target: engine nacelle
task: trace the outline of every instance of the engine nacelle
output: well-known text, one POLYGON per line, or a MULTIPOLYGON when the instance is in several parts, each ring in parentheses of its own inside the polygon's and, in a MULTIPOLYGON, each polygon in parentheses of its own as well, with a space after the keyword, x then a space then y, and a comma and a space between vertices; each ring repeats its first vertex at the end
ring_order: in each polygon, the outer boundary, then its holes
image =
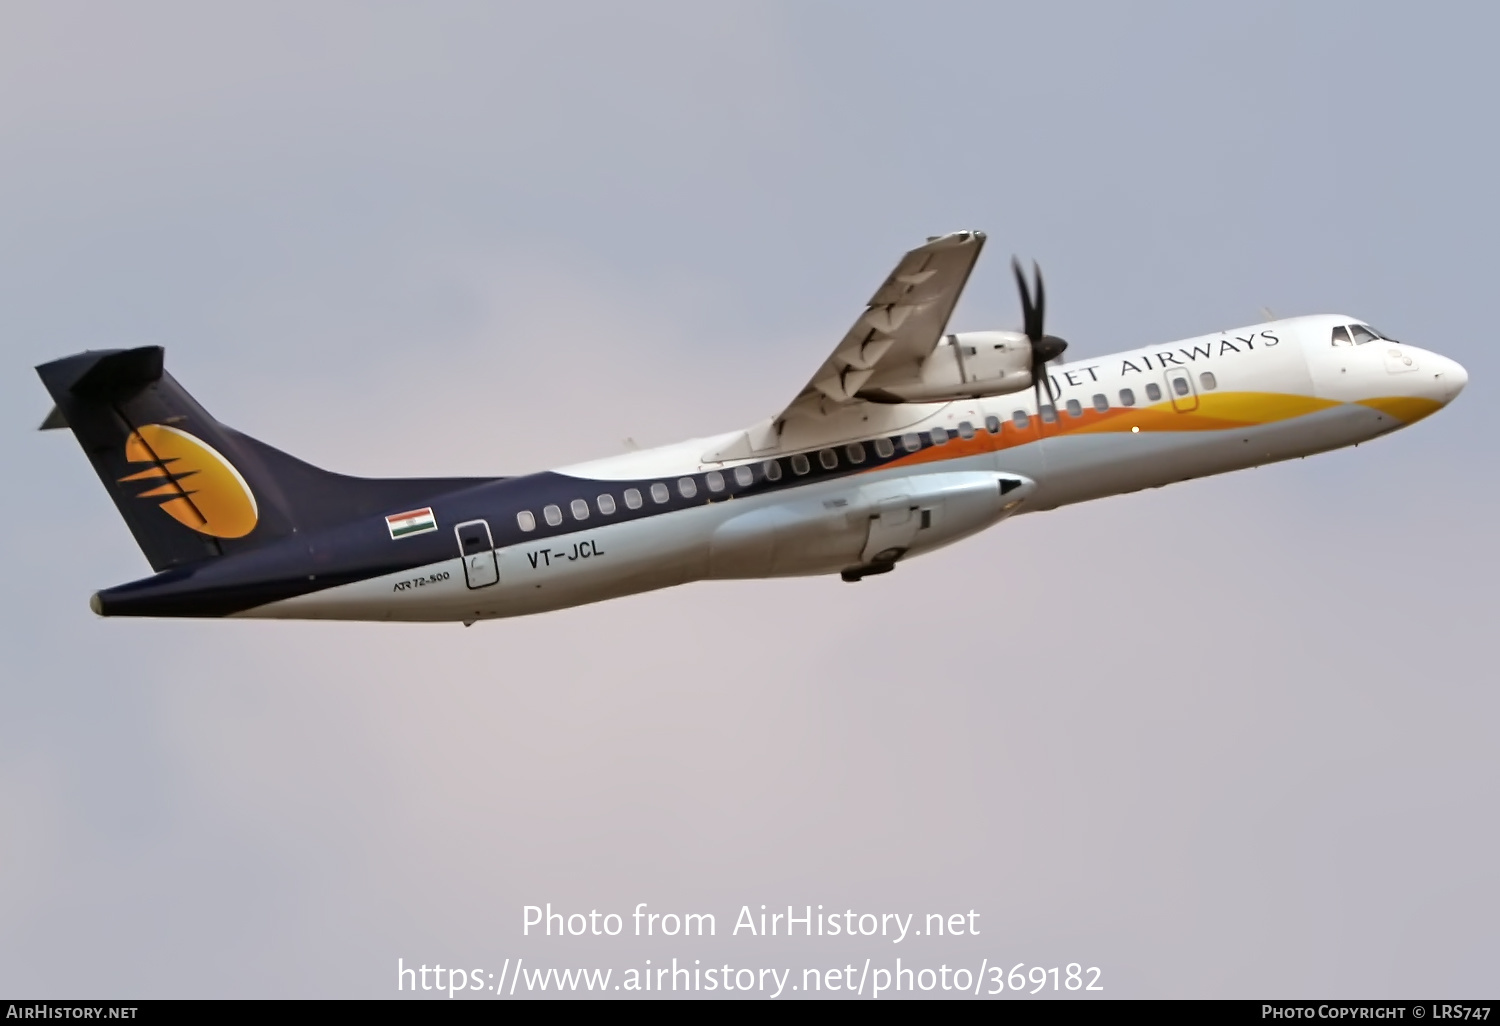
POLYGON ((939 402, 1000 395, 1023 391, 1032 387, 1032 345, 1023 333, 1009 331, 980 331, 946 335, 921 365, 918 380, 887 384, 881 383, 878 375, 858 394, 877 401, 894 402, 939 402))

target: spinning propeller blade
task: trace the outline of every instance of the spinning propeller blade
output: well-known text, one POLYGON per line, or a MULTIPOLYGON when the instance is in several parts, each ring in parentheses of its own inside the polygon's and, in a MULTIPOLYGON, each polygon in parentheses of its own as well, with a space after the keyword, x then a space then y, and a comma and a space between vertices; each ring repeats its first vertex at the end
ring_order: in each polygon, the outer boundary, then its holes
POLYGON ((1049 403, 1055 410, 1055 396, 1045 364, 1060 357, 1067 347, 1067 342, 1060 337, 1044 334, 1045 296, 1043 280, 1038 265, 1033 261, 1033 273, 1035 284, 1035 302, 1018 259, 1013 257, 1012 266, 1022 301, 1024 332, 1030 342, 1032 354, 1031 370, 1039 420, 1038 432, 1041 433, 1041 390, 1045 385, 1049 403))

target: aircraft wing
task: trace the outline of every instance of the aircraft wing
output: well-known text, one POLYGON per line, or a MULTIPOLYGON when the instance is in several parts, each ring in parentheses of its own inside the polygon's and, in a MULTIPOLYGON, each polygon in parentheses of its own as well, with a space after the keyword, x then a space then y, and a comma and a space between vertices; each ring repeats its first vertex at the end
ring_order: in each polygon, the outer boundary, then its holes
POLYGON ((820 417, 862 399, 861 392, 878 394, 881 387, 918 379, 921 363, 942 339, 949 318, 987 238, 980 231, 962 231, 934 237, 906 254, 867 303, 867 307, 807 385, 774 422, 779 425, 791 417, 820 417))

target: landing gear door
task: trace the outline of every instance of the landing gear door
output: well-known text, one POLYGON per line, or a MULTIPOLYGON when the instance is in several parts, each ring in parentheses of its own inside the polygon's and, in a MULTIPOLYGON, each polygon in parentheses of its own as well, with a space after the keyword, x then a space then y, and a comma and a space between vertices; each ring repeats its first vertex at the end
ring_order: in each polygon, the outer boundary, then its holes
POLYGON ((861 560, 864 565, 894 562, 911 546, 922 523, 921 511, 916 503, 907 496, 899 496, 881 504, 877 513, 871 516, 867 541, 861 556, 861 560))
POLYGON ((1199 401, 1190 370, 1173 368, 1166 371, 1166 385, 1175 411, 1180 413, 1189 412, 1198 408, 1199 401))
POLYGON ((476 589, 494 585, 499 581, 498 567, 490 530, 486 520, 475 520, 457 524, 455 531, 464 565, 464 573, 468 588, 476 589))

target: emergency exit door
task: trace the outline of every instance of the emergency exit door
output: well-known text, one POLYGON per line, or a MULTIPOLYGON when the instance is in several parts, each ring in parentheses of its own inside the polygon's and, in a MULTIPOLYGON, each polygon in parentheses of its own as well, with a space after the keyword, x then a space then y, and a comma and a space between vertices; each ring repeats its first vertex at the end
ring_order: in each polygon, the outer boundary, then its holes
POLYGON ((1169 395, 1175 411, 1181 413, 1195 410, 1199 404, 1199 398, 1193 383, 1191 372, 1186 369, 1178 369, 1174 368, 1167 371, 1165 376, 1169 395))
POLYGON ((493 585, 499 581, 498 567, 490 530, 486 520, 475 520, 456 525, 455 530, 463 562, 467 588, 476 589, 493 585))

